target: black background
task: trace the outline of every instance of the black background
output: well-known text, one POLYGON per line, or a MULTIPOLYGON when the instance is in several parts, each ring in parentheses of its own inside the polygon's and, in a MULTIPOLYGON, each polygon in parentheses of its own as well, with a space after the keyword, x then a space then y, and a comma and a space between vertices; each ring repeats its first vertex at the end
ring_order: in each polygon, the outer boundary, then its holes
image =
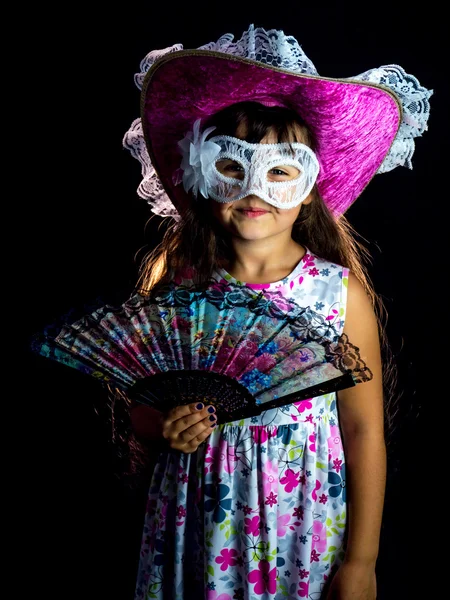
POLYGON ((398 362, 401 395, 398 424, 391 441, 391 457, 379 565, 379 599, 435 597, 446 558, 445 545, 431 541, 448 496, 443 495, 432 470, 436 462, 436 440, 441 426, 432 425, 429 416, 445 418, 446 368, 437 346, 445 331, 448 275, 447 246, 448 161, 446 129, 448 104, 444 19, 432 2, 419 12, 410 5, 339 3, 274 3, 263 10, 257 3, 187 4, 130 2, 105 5, 94 2, 87 6, 76 3, 47 11, 42 5, 27 15, 27 35, 23 36, 19 75, 20 120, 28 139, 14 193, 21 223, 15 238, 26 259, 18 253, 18 296, 23 302, 20 361, 15 363, 19 394, 14 396, 13 455, 22 457, 17 471, 25 485, 18 499, 20 514, 15 535, 21 569, 14 598, 28 598, 37 591, 47 598, 132 600, 145 499, 145 489, 130 490, 116 477, 108 426, 93 413, 94 400, 101 394, 95 383, 27 351, 28 335, 72 307, 119 290, 130 290, 135 282, 139 257, 160 240, 157 217, 145 226, 151 212, 135 192, 140 180, 140 166, 121 145, 123 135, 139 112, 139 93, 132 78, 146 52, 181 42, 188 49, 217 39, 223 33, 233 33, 237 40, 250 23, 294 35, 321 75, 346 78, 383 64, 399 64, 433 92, 428 132, 417 140, 412 170, 401 168, 375 178, 347 214, 354 227, 368 242, 374 260, 369 272, 389 311, 388 334, 398 362), (27 421, 31 426, 25 435, 22 426, 27 421))

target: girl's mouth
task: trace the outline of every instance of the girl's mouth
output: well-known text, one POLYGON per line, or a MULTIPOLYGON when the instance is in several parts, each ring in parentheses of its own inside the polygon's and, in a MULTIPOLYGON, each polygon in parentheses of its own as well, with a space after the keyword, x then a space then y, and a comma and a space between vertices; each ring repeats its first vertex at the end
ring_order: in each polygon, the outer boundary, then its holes
POLYGON ((239 209, 239 213, 240 212, 246 216, 252 218, 254 218, 268 213, 269 212, 265 210, 255 209, 239 209))

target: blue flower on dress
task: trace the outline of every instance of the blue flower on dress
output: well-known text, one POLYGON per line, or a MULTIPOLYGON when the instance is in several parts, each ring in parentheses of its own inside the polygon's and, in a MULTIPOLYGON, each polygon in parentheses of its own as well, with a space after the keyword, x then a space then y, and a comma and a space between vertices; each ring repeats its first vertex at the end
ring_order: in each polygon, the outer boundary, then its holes
POLYGON ((324 308, 324 304, 321 302, 316 302, 315 305, 315 309, 318 311, 322 310, 324 308))
POLYGON ((290 425, 287 425, 278 427, 277 432, 277 438, 282 438, 281 441, 285 446, 289 445, 292 438, 293 432, 294 431, 298 429, 298 424, 294 424, 290 425))
POLYGON ((336 498, 342 494, 342 499, 345 503, 346 499, 346 475, 345 464, 343 464, 339 474, 334 472, 335 471, 330 471, 328 475, 328 481, 330 485, 328 492, 331 497, 336 498))
POLYGON ((323 300, 331 305, 335 300, 339 296, 342 283, 340 275, 336 274, 329 279, 325 281, 321 280, 314 280, 314 284, 315 288, 311 292, 312 295, 318 297, 318 300, 322 301, 323 300))
POLYGON ((316 562, 313 562, 310 566, 310 571, 309 576, 310 582, 319 581, 323 580, 325 574, 327 570, 327 566, 324 564, 320 564, 316 562))
POLYGON ((231 498, 226 498, 230 491, 230 489, 227 485, 223 484, 216 485, 212 484, 205 484, 205 496, 210 497, 204 504, 204 508, 205 512, 213 512, 213 521, 216 523, 220 523, 224 521, 227 515, 225 511, 230 510, 232 501, 231 498))
POLYGON ((328 270, 330 269, 325 268, 320 271, 320 274, 323 276, 329 276, 330 271, 328 270))

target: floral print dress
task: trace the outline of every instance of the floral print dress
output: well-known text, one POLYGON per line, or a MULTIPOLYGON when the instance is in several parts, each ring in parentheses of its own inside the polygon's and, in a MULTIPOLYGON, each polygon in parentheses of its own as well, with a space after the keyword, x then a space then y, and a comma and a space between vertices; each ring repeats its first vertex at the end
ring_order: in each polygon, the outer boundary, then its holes
MULTIPOLYGON (((170 450, 162 453, 155 468, 149 492, 143 535, 135 599, 275 600, 301 598, 319 600, 326 582, 343 558, 346 517, 345 463, 338 418, 336 395, 332 393, 263 412, 260 416, 217 426, 204 444, 192 455, 170 450)), ((249 284, 238 281, 221 268, 217 273, 219 278, 259 290, 276 290, 303 306, 309 306, 330 321, 340 333, 344 327, 348 278, 348 269, 323 260, 308 251, 293 272, 281 281, 269 284, 249 284)))

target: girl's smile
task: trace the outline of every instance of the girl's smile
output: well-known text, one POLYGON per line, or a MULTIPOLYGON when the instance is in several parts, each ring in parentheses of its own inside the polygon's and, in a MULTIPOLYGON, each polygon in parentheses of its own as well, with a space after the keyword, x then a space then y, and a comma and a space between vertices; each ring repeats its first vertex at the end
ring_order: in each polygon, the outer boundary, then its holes
POLYGON ((238 212, 249 218, 256 218, 265 215, 269 213, 269 211, 263 209, 257 208, 241 208, 243 209, 238 209, 238 212))

